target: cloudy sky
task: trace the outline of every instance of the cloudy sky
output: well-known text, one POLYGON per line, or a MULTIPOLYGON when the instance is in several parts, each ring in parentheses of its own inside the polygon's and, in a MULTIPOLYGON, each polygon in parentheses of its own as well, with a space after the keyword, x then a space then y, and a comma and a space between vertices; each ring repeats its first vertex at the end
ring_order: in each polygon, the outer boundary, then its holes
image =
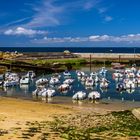
POLYGON ((0 47, 21 47, 25 46, 30 47, 49 47, 53 46, 58 47, 75 47, 73 46, 82 47, 87 47, 94 46, 105 47, 126 46, 140 47, 140 0, 0 0, 0 47))

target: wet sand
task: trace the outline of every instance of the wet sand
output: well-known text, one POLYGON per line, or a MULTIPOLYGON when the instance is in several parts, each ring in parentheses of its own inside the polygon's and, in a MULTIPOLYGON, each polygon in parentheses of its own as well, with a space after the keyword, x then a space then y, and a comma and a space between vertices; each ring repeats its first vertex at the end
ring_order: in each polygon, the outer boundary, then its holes
MULTIPOLYGON (((132 103, 134 102, 114 102, 114 101, 98 103, 91 103, 85 104, 87 103, 77 102, 73 103, 69 102, 68 104, 63 103, 58 100, 58 101, 54 103, 50 103, 33 101, 18 99, 10 98, 0 97, 0 129, 1 133, 3 132, 4 134, 0 136, 0 139, 4 140, 11 139, 15 139, 13 140, 20 139, 24 139, 24 138, 20 138, 22 132, 22 130, 26 129, 27 125, 26 127, 27 122, 31 122, 38 121, 36 122, 47 121, 53 121, 55 115, 56 116, 60 116, 62 115, 67 116, 72 114, 76 114, 80 113, 85 114, 91 113, 95 114, 97 113, 102 115, 112 111, 119 111, 126 110, 130 109, 131 110, 134 108, 140 107, 140 103, 138 102, 132 103)), ((36 139, 37 135, 34 137, 30 139, 36 139)))

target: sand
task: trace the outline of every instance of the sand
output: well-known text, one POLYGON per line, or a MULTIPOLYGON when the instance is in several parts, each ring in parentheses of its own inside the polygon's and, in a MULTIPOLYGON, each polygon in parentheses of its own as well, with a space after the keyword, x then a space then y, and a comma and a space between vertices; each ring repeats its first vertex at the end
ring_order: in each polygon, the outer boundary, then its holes
MULTIPOLYGON (((84 114, 88 113, 92 113, 105 114, 112 111, 116 111, 132 109, 136 107, 140 107, 140 103, 135 103, 135 106, 131 102, 130 104, 124 103, 105 103, 89 105, 87 106, 79 104, 80 105, 72 104, 74 105, 67 104, 69 105, 63 104, 51 104, 38 102, 11 98, 0 97, 0 139, 2 140, 13 139, 11 140, 25 139, 27 139, 23 137, 23 131, 24 133, 26 129, 27 131, 27 122, 36 122, 36 123, 45 121, 50 122, 54 120, 54 116, 58 117, 63 115, 65 116, 77 114, 82 113, 84 114)), ((28 138, 34 140, 38 139, 39 134, 37 134, 32 137, 28 138)), ((60 138, 55 138, 55 134, 53 134, 52 137, 48 139, 58 139, 60 138)))

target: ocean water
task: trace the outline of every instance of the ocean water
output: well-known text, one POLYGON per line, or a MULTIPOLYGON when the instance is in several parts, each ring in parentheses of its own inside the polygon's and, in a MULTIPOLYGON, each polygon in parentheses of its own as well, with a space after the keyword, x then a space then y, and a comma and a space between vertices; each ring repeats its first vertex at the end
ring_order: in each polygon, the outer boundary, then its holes
POLYGON ((16 51, 21 52, 62 52, 66 50, 69 50, 70 52, 79 53, 140 53, 140 47, 0 47, 0 51, 7 51, 12 52, 16 51))

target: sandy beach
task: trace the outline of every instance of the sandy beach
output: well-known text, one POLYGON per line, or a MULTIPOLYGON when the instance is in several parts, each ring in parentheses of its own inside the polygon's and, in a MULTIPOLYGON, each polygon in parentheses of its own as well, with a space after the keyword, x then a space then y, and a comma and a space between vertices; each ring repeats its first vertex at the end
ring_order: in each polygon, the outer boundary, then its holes
MULTIPOLYGON (((68 126, 69 125, 74 121, 76 121, 74 125, 78 125, 78 120, 83 118, 83 119, 87 121, 86 124, 83 124, 81 122, 79 128, 82 127, 81 125, 87 125, 90 121, 84 117, 86 117, 90 115, 93 117, 97 117, 97 121, 99 121, 99 125, 101 120, 98 117, 93 115, 105 115, 103 118, 109 113, 113 111, 118 111, 131 110, 136 107, 140 107, 138 102, 135 106, 131 103, 113 103, 104 104, 106 103, 99 104, 95 104, 88 106, 81 105, 51 104, 38 102, 19 99, 1 97, 0 100, 0 139, 5 140, 10 139, 14 140, 23 139, 29 139, 33 140, 40 139, 50 139, 48 140, 55 139, 66 139, 61 137, 60 136, 60 132, 55 132, 54 127, 52 129, 52 125, 54 125, 56 121, 56 120, 60 119, 61 121, 64 119, 68 126), (74 118, 75 119, 70 118, 74 116, 74 118), (76 115, 77 117, 76 119, 75 117, 76 115), (39 130, 37 129, 40 128, 39 130), (54 132, 51 131, 53 130, 54 132)), ((124 135, 123 138, 125 139, 129 138, 124 135)), ((108 116, 114 119, 111 115, 108 116)), ((93 126, 95 125, 93 120, 93 126)), ((58 124, 61 123, 62 122, 58 122, 58 124)), ((97 136, 96 134, 95 139, 97 136)), ((107 138, 109 137, 108 135, 107 138)))

